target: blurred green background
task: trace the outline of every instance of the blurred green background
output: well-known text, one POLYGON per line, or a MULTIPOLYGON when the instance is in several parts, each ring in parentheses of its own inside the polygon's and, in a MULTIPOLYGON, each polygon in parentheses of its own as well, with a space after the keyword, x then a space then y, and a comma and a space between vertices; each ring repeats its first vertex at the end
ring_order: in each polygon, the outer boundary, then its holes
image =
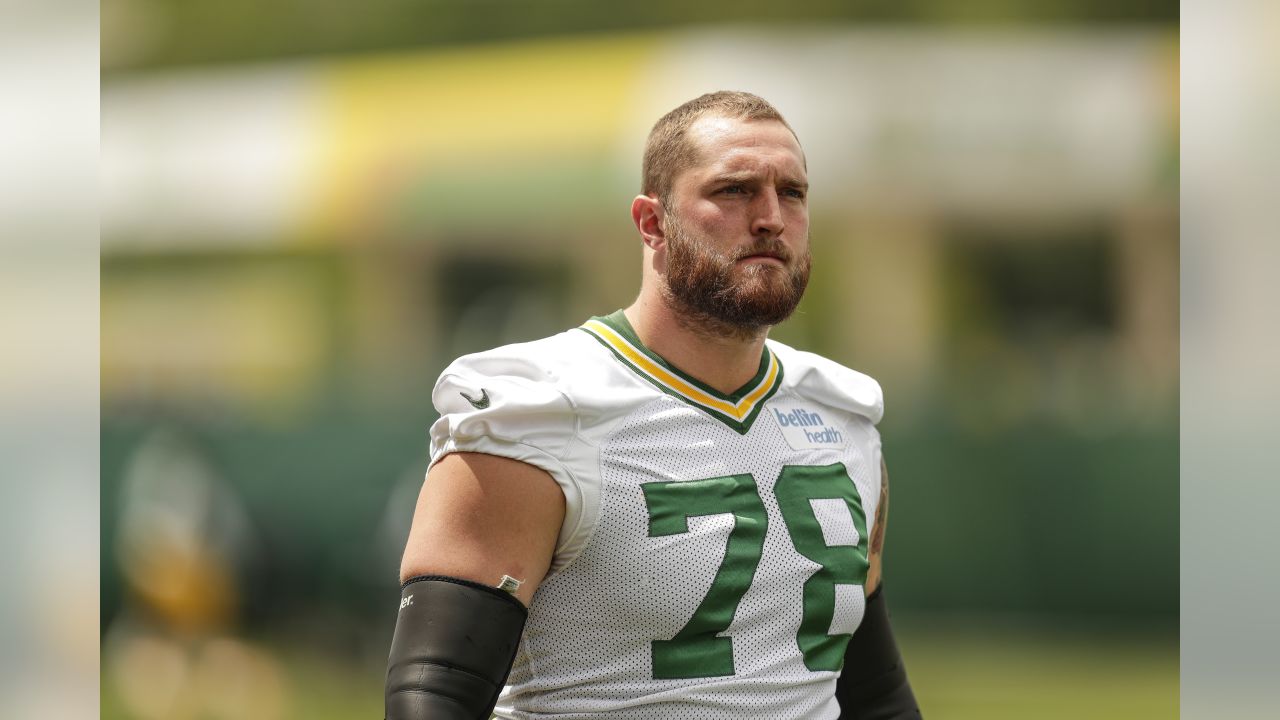
POLYGON ((445 364, 461 353, 546 335, 627 304, 638 290, 639 246, 628 216, 645 132, 663 112, 700 93, 721 88, 752 90, 775 102, 797 130, 810 161, 814 277, 800 312, 774 335, 876 376, 886 388, 885 451, 895 485, 885 574, 921 706, 931 718, 1167 718, 1177 714, 1178 524, 1178 8, 1170 2, 868 2, 859 4, 482 2, 251 3, 198 0, 102 1, 102 717, 123 719, 380 717, 381 675, 395 615, 397 565, 426 461, 431 385, 445 364))

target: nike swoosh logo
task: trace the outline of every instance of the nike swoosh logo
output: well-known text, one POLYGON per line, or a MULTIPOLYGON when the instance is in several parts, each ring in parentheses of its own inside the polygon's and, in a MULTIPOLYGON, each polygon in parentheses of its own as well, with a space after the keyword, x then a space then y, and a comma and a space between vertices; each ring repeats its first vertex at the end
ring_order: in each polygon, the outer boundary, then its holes
POLYGON ((478 399, 474 398, 465 393, 460 391, 459 394, 477 409, 484 409, 489 407, 491 402, 486 389, 482 388, 482 396, 478 399))

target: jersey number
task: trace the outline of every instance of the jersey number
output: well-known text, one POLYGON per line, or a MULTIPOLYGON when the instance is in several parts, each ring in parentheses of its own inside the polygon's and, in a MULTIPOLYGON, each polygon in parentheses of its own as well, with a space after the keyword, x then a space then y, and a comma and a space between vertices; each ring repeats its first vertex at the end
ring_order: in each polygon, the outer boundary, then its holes
MULTIPOLYGON (((688 533, 688 517, 732 513, 734 520, 723 559, 707 593, 688 622, 671 640, 652 640, 651 650, 654 678, 679 679, 734 675, 732 638, 719 636, 730 626, 741 599, 750 586, 761 557, 768 522, 766 510, 753 477, 749 473, 691 481, 652 482, 641 485, 649 514, 649 537, 688 533)), ((802 620, 796 639, 808 670, 840 670, 850 634, 829 634, 835 611, 838 585, 863 586, 868 568, 866 520, 860 496, 842 463, 821 466, 784 466, 774 485, 774 494, 795 550, 822 567, 804 583, 802 620), (857 545, 827 545, 813 501, 844 501, 857 534, 857 545)))

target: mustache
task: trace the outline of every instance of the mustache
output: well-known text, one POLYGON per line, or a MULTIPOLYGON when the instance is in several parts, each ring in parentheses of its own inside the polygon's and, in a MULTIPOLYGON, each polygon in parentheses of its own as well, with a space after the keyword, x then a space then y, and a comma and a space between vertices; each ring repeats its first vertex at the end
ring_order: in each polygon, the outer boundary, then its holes
POLYGON ((763 256, 772 257, 786 263, 790 263, 792 256, 791 251, 783 241, 775 239, 757 239, 754 243, 735 254, 734 261, 753 256, 763 256))

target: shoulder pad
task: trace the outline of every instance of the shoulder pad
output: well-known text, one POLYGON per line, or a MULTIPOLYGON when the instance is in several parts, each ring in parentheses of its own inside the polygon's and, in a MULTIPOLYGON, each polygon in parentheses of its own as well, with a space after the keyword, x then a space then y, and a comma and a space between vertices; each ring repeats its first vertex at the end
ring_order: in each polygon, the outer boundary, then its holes
POLYGON ((797 394, 808 399, 867 417, 874 423, 879 423, 883 416, 884 410, 883 392, 878 382, 869 376, 814 353, 798 350, 770 339, 767 344, 776 353, 784 368, 784 384, 789 387, 797 394))
POLYGON ((548 340, 506 346, 458 358, 443 371, 432 393, 433 403, 445 424, 432 432, 444 431, 455 440, 477 437, 486 437, 524 443, 534 435, 541 435, 543 449, 553 453, 561 438, 548 444, 546 434, 572 424, 572 406, 558 386, 559 377, 552 362, 544 358, 547 349, 538 347, 548 340))

